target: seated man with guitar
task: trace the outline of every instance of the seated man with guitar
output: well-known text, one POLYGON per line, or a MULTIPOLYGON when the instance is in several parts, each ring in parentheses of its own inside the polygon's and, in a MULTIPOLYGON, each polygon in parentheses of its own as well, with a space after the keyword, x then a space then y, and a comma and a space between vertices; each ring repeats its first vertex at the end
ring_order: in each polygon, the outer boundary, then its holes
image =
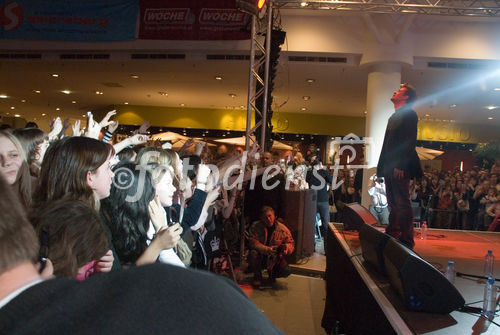
POLYGON ((287 277, 290 273, 290 269, 285 259, 284 255, 290 255, 294 250, 294 241, 290 231, 283 223, 282 219, 276 219, 274 209, 268 206, 264 206, 261 211, 260 220, 253 223, 250 228, 250 250, 248 262, 254 274, 253 287, 259 287, 262 282, 262 267, 267 268, 270 282, 274 282, 276 277, 287 277))

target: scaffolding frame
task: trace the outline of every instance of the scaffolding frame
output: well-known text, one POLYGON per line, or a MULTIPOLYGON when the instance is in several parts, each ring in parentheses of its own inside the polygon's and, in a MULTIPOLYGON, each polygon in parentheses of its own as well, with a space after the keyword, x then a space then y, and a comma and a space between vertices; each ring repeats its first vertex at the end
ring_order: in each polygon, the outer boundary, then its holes
POLYGON ((267 118, 267 106, 269 94, 268 90, 269 84, 269 77, 270 47, 272 26, 273 14, 272 6, 269 5, 267 9, 266 14, 261 20, 257 15, 252 15, 251 41, 250 54, 249 79, 248 89, 247 112, 245 151, 249 151, 250 144, 253 140, 252 136, 258 128, 262 129, 260 139, 254 139, 260 145, 260 152, 265 147, 267 118), (251 128, 252 110, 261 117, 260 121, 255 123, 251 128), (260 111, 256 104, 256 100, 263 95, 263 105, 260 111), (263 79, 259 74, 259 69, 263 64, 265 68, 263 79), (263 86, 257 92, 256 88, 256 80, 263 86), (265 35, 265 43, 263 44, 259 40, 259 36, 265 35), (256 52, 260 52, 260 57, 256 59, 256 52))

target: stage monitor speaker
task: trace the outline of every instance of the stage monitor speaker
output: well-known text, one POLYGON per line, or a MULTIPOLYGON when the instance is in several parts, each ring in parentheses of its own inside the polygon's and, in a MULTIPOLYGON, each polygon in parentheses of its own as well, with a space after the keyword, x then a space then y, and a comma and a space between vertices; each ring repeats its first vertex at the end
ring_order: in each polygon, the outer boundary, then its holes
POLYGON ((433 313, 441 313, 446 314, 466 304, 464 299, 454 285, 450 283, 442 273, 415 253, 395 240, 394 238, 390 237, 387 242, 383 252, 383 256, 388 278, 392 286, 402 298, 406 307, 410 310, 433 313))
POLYGON ((359 229, 363 223, 370 224, 368 225, 373 225, 377 224, 377 220, 366 208, 361 205, 357 203, 351 203, 344 206, 343 212, 344 230, 359 230, 359 229))
POLYGON ((361 245, 363 258, 365 262, 371 265, 380 273, 386 275, 386 270, 383 255, 383 251, 388 240, 389 240, 390 236, 380 231, 374 226, 363 223, 359 230, 359 237, 361 245))
POLYGON ((298 262, 304 257, 308 257, 314 253, 315 243, 315 229, 316 207, 316 190, 310 190, 292 191, 284 191, 281 198, 281 214, 285 223, 291 232, 295 242, 295 249, 293 253, 287 257, 287 261, 293 264, 298 262))

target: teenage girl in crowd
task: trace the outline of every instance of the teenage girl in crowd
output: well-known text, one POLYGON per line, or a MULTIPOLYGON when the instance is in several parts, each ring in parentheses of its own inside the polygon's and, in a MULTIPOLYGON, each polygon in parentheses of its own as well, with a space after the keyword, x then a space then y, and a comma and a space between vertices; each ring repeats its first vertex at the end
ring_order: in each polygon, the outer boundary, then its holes
MULTIPOLYGON (((109 194, 113 176, 111 169, 111 159, 114 155, 113 146, 94 139, 85 137, 68 137, 52 143, 47 151, 41 167, 38 187, 34 195, 34 210, 33 217, 40 215, 36 210, 58 200, 79 200, 86 204, 97 213, 100 204, 100 200, 106 198, 109 194)), ((94 261, 91 265, 95 272, 109 272, 112 267, 119 268, 120 264, 114 260, 110 235, 108 235, 108 249, 106 253, 94 261)))
POLYGON ((0 173, 18 196, 25 209, 29 208, 31 203, 32 189, 32 182, 24 150, 18 139, 8 130, 0 130, 0 173))
POLYGON ((101 210, 103 217, 111 232, 113 244, 115 245, 118 259, 124 265, 139 265, 155 262, 160 256, 160 261, 167 262, 175 265, 184 266, 172 249, 179 241, 182 230, 179 223, 168 227, 166 214, 162 206, 171 204, 173 194, 175 191, 170 170, 166 168, 158 172, 157 178, 158 184, 156 190, 154 186, 151 173, 131 162, 121 162, 115 168, 116 176, 109 197, 103 201, 101 210))
POLYGON ((42 130, 38 128, 23 128, 21 129, 16 129, 13 133, 22 145, 26 155, 27 162, 29 166, 31 175, 35 177, 39 177, 40 168, 46 151, 49 145, 49 138, 47 133, 42 130))
POLYGON ((95 260, 98 259, 108 251, 109 243, 104 227, 96 211, 80 200, 60 200, 48 203, 37 211, 37 215, 29 218, 39 238, 46 257, 52 261, 55 277, 67 277, 82 280, 94 273, 95 260))

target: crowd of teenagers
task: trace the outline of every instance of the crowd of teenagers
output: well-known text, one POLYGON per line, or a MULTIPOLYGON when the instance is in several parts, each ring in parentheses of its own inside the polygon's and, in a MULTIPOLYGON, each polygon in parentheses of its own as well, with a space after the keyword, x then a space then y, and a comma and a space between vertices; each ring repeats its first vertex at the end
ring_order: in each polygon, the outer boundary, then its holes
MULTIPOLYGON (((170 143, 152 142, 146 134, 148 123, 144 123, 133 135, 111 146, 110 142, 119 122, 111 120, 116 111, 111 111, 98 123, 90 114, 85 131, 81 130, 79 122, 72 125, 72 136, 68 136, 69 123, 55 119, 48 134, 33 125, 20 129, 0 129, 1 175, 12 188, 34 228, 56 276, 70 277, 82 280, 100 272, 157 262, 208 270, 227 267, 226 259, 220 258, 222 250, 238 250, 242 221, 246 223, 246 244, 252 249, 268 255, 281 244, 272 246, 268 238, 259 243, 259 234, 252 234, 252 222, 267 220, 266 208, 273 210, 273 222, 282 223, 282 190, 290 188, 300 189, 311 188, 317 189, 317 210, 324 227, 332 220, 341 222, 343 204, 361 201, 362 171, 337 170, 338 176, 332 176, 334 171, 323 166, 317 151, 307 153, 305 158, 299 151, 294 151, 286 162, 276 153, 264 152, 259 155, 257 145, 247 152, 218 150, 212 153, 204 143, 188 140, 180 150, 174 152, 170 143)), ((431 227, 486 230, 500 211, 500 185, 497 178, 500 162, 496 162, 490 171, 475 169, 468 171, 426 172, 424 177, 410 186, 410 197, 419 207, 434 212, 428 218, 431 227)))
MULTIPOLYGON (((208 234, 220 228, 220 221, 230 216, 233 211, 236 192, 221 191, 221 183, 227 169, 237 170, 254 159, 257 149, 256 145, 250 152, 219 158, 216 175, 202 160, 204 143, 198 143, 192 152, 185 152, 183 157, 166 145, 145 145, 150 139, 142 133, 148 128, 138 129, 138 133, 114 145, 108 143, 118 124, 110 119, 116 112, 112 111, 100 122, 94 121, 91 114, 85 134, 80 131, 78 123, 73 126, 73 136, 65 136, 65 127, 58 117, 55 121, 49 134, 36 127, 0 130, 1 174, 14 191, 31 222, 54 269, 55 276, 71 277, 82 280, 100 272, 157 262, 167 263, 183 267, 194 267, 208 270, 212 261, 211 250, 219 250, 212 243, 221 239, 217 236, 211 241, 213 249, 207 250, 205 241, 208 234), (183 161, 190 167, 183 169, 183 161), (100 130, 107 127, 105 134, 100 130), (190 238, 182 239, 187 234, 190 238)), ((185 147, 193 146, 191 141, 185 147)))
MULTIPOLYGON (((115 284, 125 290, 120 283, 125 282, 140 295, 135 281, 140 274, 133 271, 166 272, 155 268, 167 263, 172 288, 157 298, 179 291, 178 298, 171 300, 163 311, 168 314, 178 299, 199 300, 199 313, 186 306, 179 309, 200 315, 203 308, 216 309, 222 302, 226 307, 221 309, 222 319, 234 318, 241 323, 231 333, 248 333, 247 327, 259 333, 259 328, 280 332, 248 301, 240 301, 244 295, 233 287, 217 301, 214 295, 228 285, 210 279, 201 285, 188 286, 202 274, 210 271, 223 273, 231 259, 221 254, 228 248, 222 236, 224 222, 235 216, 235 201, 241 190, 221 187, 237 177, 247 164, 256 163, 258 146, 253 146, 248 152, 210 157, 204 143, 187 142, 179 152, 172 150, 170 143, 152 143, 146 134, 147 124, 143 124, 133 136, 113 145, 109 142, 119 123, 111 120, 115 112, 111 110, 100 123, 90 115, 85 131, 81 131, 78 122, 73 127, 73 137, 66 134, 67 125, 55 118, 49 134, 31 125, 23 129, 0 129, 0 183, 2 187, 2 211, 12 207, 13 214, 0 218, 0 241, 3 246, 0 258, 0 283, 10 283, 0 291, 0 329, 20 330, 9 308, 16 305, 19 289, 32 293, 31 285, 39 283, 42 279, 57 278, 75 279, 99 289, 115 284), (30 270, 26 271, 22 260, 37 268, 37 279, 27 285, 30 270), (31 230, 19 244, 16 235, 23 233, 21 228, 31 230), (227 312, 235 302, 245 304, 227 312), (215 291, 207 286, 211 284, 222 286, 215 291), (18 277, 21 288, 12 285, 18 277), (154 270, 137 270, 150 266, 155 266, 154 270), (19 233, 11 230, 19 223, 19 233), (14 249, 7 241, 17 242, 14 249), (213 300, 207 305, 200 300, 213 300), (130 279, 121 278, 130 272, 130 279), (193 274, 178 273, 179 269, 193 274), (21 226, 29 221, 29 228, 21 226)), ((257 214, 258 220, 248 227, 247 243, 261 255, 271 258, 279 253, 290 254, 295 246, 288 229, 276 218, 272 207, 263 207, 257 214)), ((75 307, 89 308, 89 304, 104 303, 80 296, 84 301, 74 303, 75 307)), ((169 327, 176 333, 191 333, 196 322, 182 331, 169 327)), ((152 289, 144 289, 144 294, 139 300, 151 298, 152 289)), ((260 273, 264 259, 259 258, 255 267, 260 273)), ((281 275, 268 267, 269 277, 281 275)), ((284 264, 278 262, 275 269, 280 269, 284 264)), ((126 301, 133 307, 135 301, 126 301)))

